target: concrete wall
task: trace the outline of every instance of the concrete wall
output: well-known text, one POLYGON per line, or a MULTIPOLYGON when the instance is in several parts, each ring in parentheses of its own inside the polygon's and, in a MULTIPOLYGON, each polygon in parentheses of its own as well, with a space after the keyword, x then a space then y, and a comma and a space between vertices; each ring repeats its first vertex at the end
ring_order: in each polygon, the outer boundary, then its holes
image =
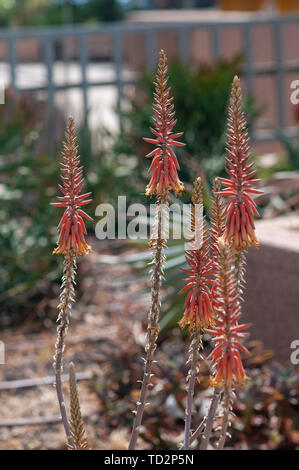
POLYGON ((299 340, 299 218, 286 218, 264 221, 257 223, 258 232, 261 243, 260 249, 250 248, 247 259, 245 301, 243 305, 244 321, 253 323, 250 329, 251 334, 250 338, 262 340, 265 348, 273 350, 277 361, 289 364, 291 351, 290 345, 293 340, 299 340))

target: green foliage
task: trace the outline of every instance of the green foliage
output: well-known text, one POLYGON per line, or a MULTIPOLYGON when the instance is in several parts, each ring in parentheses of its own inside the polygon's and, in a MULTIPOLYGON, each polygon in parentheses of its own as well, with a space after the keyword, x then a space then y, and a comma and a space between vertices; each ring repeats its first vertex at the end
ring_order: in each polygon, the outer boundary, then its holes
POLYGON ((83 3, 71 1, 69 6, 63 7, 63 1, 47 0, 0 0, 0 26, 38 26, 55 25, 67 22, 82 23, 89 22, 114 21, 122 19, 124 13, 116 0, 90 0, 83 3))
POLYGON ((107 130, 101 130, 99 138, 102 143, 102 148, 97 150, 92 149, 91 143, 92 139, 90 132, 87 128, 83 127, 79 130, 79 150, 86 177, 86 190, 92 192, 93 199, 91 213, 97 204, 104 202, 116 203, 118 195, 127 195, 128 204, 142 198, 146 201, 148 199, 142 194, 145 191, 142 183, 137 176, 138 172, 136 171, 137 161, 136 157, 125 154, 121 148, 116 147, 115 142, 115 136, 107 130))
MULTIPOLYGON (((0 255, 0 300, 4 313, 0 318, 0 322, 5 324, 22 320, 32 311, 36 317, 36 306, 43 296, 46 304, 52 282, 59 279, 61 275, 60 257, 51 255, 57 239, 57 225, 61 212, 50 205, 58 193, 59 171, 59 164, 62 146, 62 141, 54 142, 54 151, 50 158, 45 150, 49 137, 45 127, 48 123, 45 117, 41 122, 37 114, 38 105, 25 95, 15 99, 10 90, 6 90, 6 105, 0 107, 0 255)), ((109 152, 92 153, 90 133, 83 127, 78 130, 79 149, 86 179, 86 191, 92 191, 93 204, 88 210, 92 217, 96 205, 102 202, 115 200, 118 194, 124 194, 130 172, 130 164, 120 156, 112 160, 109 152)), ((89 228, 94 227, 94 223, 90 222, 89 228)))
POLYGON ((78 4, 73 6, 73 16, 74 22, 78 23, 85 22, 89 22, 93 21, 96 22, 100 21, 107 22, 115 21, 123 19, 123 12, 120 6, 116 0, 90 0, 82 4, 78 4))
POLYGON ((276 138, 281 142, 285 149, 286 150, 290 165, 291 165, 291 169, 299 171, 299 145, 298 140, 294 140, 284 134, 284 132, 277 130, 275 133, 276 138))
POLYGON ((51 249, 54 245, 56 218, 54 211, 49 204, 57 190, 54 186, 57 174, 56 163, 47 156, 36 152, 36 145, 40 129, 34 108, 34 103, 27 100, 26 96, 22 96, 18 99, 14 99, 9 90, 6 94, 6 105, 0 108, 0 254, 0 300, 6 314, 1 316, 1 322, 7 322, 13 320, 11 313, 15 313, 20 308, 24 309, 24 296, 34 293, 38 285, 45 285, 48 281, 57 277, 57 262, 51 254, 51 249))
POLYGON ((22 295, 31 291, 38 282, 55 278, 54 272, 56 264, 52 258, 50 238, 53 234, 53 227, 55 222, 53 218, 53 211, 49 205, 51 197, 48 184, 55 179, 53 167, 49 166, 48 157, 43 156, 34 156, 21 157, 15 156, 12 163, 8 162, 1 166, 1 181, 0 199, 1 203, 0 218, 0 246, 1 254, 0 277, 0 297, 2 301, 17 303, 19 295, 22 302, 22 295))

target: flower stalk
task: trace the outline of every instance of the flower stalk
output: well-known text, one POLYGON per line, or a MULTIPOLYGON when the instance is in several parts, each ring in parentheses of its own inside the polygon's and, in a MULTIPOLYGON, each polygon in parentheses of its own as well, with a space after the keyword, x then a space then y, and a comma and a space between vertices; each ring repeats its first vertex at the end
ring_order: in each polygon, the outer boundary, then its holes
POLYGON ((70 430, 72 445, 68 447, 72 450, 87 450, 87 442, 85 434, 84 425, 81 410, 78 390, 74 365, 73 363, 70 363, 69 368, 69 375, 70 397, 70 430))
POLYGON ((58 308, 59 309, 57 333, 57 338, 55 346, 55 352, 53 365, 55 372, 55 382, 58 401, 63 424, 67 439, 68 444, 71 445, 71 435, 62 386, 62 381, 61 377, 62 371, 62 363, 65 346, 65 338, 67 334, 71 312, 71 305, 74 300, 75 293, 74 290, 74 284, 76 269, 76 258, 74 253, 70 252, 65 255, 63 275, 60 298, 60 302, 58 308))
POLYGON ((176 140, 181 137, 182 133, 173 134, 172 131, 176 123, 173 101, 169 96, 170 90, 167 86, 167 66, 165 53, 161 49, 156 77, 153 109, 154 113, 153 119, 154 127, 150 129, 156 138, 145 138, 144 140, 155 145, 155 149, 146 156, 153 158, 149 171, 153 175, 146 189, 146 196, 155 195, 157 201, 155 219, 155 224, 151 238, 150 245, 153 251, 153 257, 151 275, 151 307, 148 317, 146 355, 142 383, 134 421, 129 446, 129 450, 135 449, 140 431, 148 392, 152 387, 151 378, 157 339, 159 332, 159 320, 161 305, 161 285, 163 276, 164 250, 166 243, 165 229, 168 221, 168 199, 169 191, 173 190, 176 194, 180 194, 184 188, 178 177, 177 171, 179 167, 176 156, 173 150, 172 146, 183 146, 184 144, 176 140))
MULTIPOLYGON (((238 324, 241 313, 241 303, 243 294, 246 251, 247 247, 258 246, 258 242, 255 231, 254 217, 259 215, 257 208, 252 195, 262 193, 253 186, 260 181, 255 178, 254 162, 250 163, 249 140, 245 116, 242 110, 242 97, 239 77, 235 76, 233 81, 228 112, 228 122, 227 163, 226 170, 229 178, 219 178, 224 187, 222 191, 214 186, 214 208, 218 204, 216 194, 229 198, 224 210, 225 220, 223 235, 217 234, 212 221, 212 243, 215 254, 216 272, 216 281, 213 291, 213 303, 216 315, 216 324, 212 332, 216 345, 211 355, 214 374, 213 382, 215 387, 220 389, 223 396, 222 400, 223 412, 221 432, 218 449, 222 449, 225 444, 233 402, 233 391, 235 386, 241 386, 247 378, 243 367, 239 350, 246 353, 247 349, 240 343, 239 339, 248 335, 242 331, 248 326, 238 324)), ((214 226, 217 211, 214 210, 214 226)))
POLYGON ((228 429, 231 424, 231 419, 230 421, 232 411, 233 401, 233 395, 232 388, 225 386, 223 393, 222 405, 223 409, 222 416, 222 421, 219 442, 218 440, 217 450, 223 450, 226 440, 228 436, 228 429))
POLYGON ((162 236, 162 212, 160 208, 161 201, 157 206, 157 211, 156 215, 157 223, 157 238, 151 242, 154 253, 152 275, 151 298, 151 307, 148 318, 147 335, 147 343, 145 349, 146 354, 143 378, 138 402, 136 404, 137 408, 136 412, 129 446, 129 450, 135 450, 146 403, 146 399, 148 392, 152 387, 151 379, 153 375, 152 372, 155 351, 157 347, 156 343, 159 332, 159 321, 161 301, 160 298, 161 285, 163 273, 163 266, 165 257, 164 252, 165 241, 162 236))
POLYGON ((261 193, 261 191, 252 187, 261 180, 254 178, 256 172, 253 168, 254 162, 250 163, 249 140, 245 116, 242 110, 242 97, 239 77, 235 76, 233 81, 228 112, 228 123, 227 162, 226 172, 230 178, 219 178, 225 187, 222 191, 220 195, 231 198, 225 209, 227 217, 224 235, 224 239, 228 245, 233 244, 234 248, 242 250, 252 246, 258 246, 258 241, 255 232, 254 216, 259 216, 256 205, 251 195, 261 193))
POLYGON ((188 268, 182 270, 188 275, 184 280, 186 285, 181 289, 180 294, 188 292, 185 302, 185 309, 183 317, 178 324, 183 328, 189 324, 189 331, 193 331, 194 328, 199 329, 208 327, 213 324, 213 312, 209 285, 212 284, 212 277, 214 273, 213 262, 209 254, 209 242, 208 233, 204 218, 202 215, 203 206, 202 189, 202 182, 200 176, 195 180, 192 198, 191 217, 191 234, 190 249, 186 250, 186 260, 188 264, 188 268))
POLYGON ((240 324, 239 321, 241 314, 240 302, 238 296, 237 282, 235 277, 233 259, 230 248, 221 237, 217 245, 218 251, 215 288, 213 303, 215 311, 215 326, 207 331, 214 336, 213 341, 215 345, 210 357, 213 376, 212 381, 213 385, 223 394, 223 416, 221 436, 219 446, 224 446, 232 404, 232 394, 235 387, 243 385, 247 378, 242 362, 240 351, 246 354, 248 351, 240 341, 249 335, 243 331, 249 326, 246 324, 240 324))
POLYGON ((212 433, 214 420, 217 409, 218 403, 219 403, 220 393, 217 389, 218 388, 214 388, 214 391, 207 417, 206 416, 204 431, 201 439, 200 446, 200 450, 207 450, 209 445, 210 439, 212 433))
POLYGON ((213 262, 209 257, 209 249, 207 231, 202 214, 203 203, 202 194, 202 185, 201 178, 197 178, 194 183, 194 187, 192 199, 191 218, 191 249, 186 251, 186 259, 188 264, 188 268, 183 270, 188 276, 185 280, 185 285, 181 292, 182 293, 188 292, 185 303, 185 309, 183 317, 179 323, 182 328, 188 325, 192 340, 189 348, 187 364, 189 367, 187 378, 188 389, 187 398, 187 403, 185 411, 185 422, 184 449, 188 450, 190 446, 192 436, 191 431, 194 392, 195 382, 198 374, 199 352, 202 346, 202 336, 201 329, 213 325, 213 314, 210 296, 210 290, 208 286, 211 281, 211 277, 213 274, 213 262))
MULTIPOLYGON (((219 178, 215 178, 213 185, 213 199, 211 219, 210 240, 210 250, 213 261, 213 268, 215 272, 217 268, 218 247, 218 240, 223 236, 225 227, 225 219, 224 206, 221 194, 221 184, 219 178)), ((209 447, 210 438, 212 433, 214 420, 220 397, 220 393, 218 389, 214 387, 214 390, 206 420, 200 444, 200 450, 205 450, 209 447)), ((215 285, 212 289, 212 304, 213 304, 215 292, 215 285)))
POLYGON ((53 206, 66 208, 58 226, 59 236, 57 247, 53 254, 64 254, 64 264, 57 323, 57 337, 53 365, 55 372, 57 397, 67 440, 69 446, 73 446, 72 441, 71 430, 67 414, 61 379, 63 364, 63 355, 65 347, 65 340, 67 333, 71 314, 72 304, 75 300, 75 291, 76 261, 78 256, 87 254, 90 248, 85 241, 86 230, 83 218, 92 219, 80 208, 90 202, 90 193, 80 194, 82 188, 84 183, 83 176, 83 169, 80 165, 80 158, 77 153, 77 149, 73 118, 69 118, 66 133, 66 138, 64 144, 63 159, 61 163, 62 183, 59 187, 64 196, 58 198, 59 202, 52 203, 53 206))
POLYGON ((261 180, 255 178, 254 162, 249 163, 250 158, 249 139, 246 119, 242 107, 242 94, 239 78, 235 75, 232 86, 228 114, 228 124, 227 128, 228 132, 226 167, 228 178, 219 178, 226 188, 219 194, 229 198, 225 210, 227 218, 224 236, 226 242, 232 245, 234 252, 234 257, 235 273, 237 284, 237 289, 240 300, 242 300, 243 289, 244 285, 245 260, 245 250, 249 247, 253 246, 258 247, 258 241, 255 231, 254 217, 259 215, 257 208, 252 195, 262 193, 253 186, 261 180))
POLYGON ((187 381, 188 387, 187 404, 185 410, 185 421, 184 444, 184 450, 188 450, 190 446, 192 435, 191 436, 192 415, 193 409, 194 391, 196 379, 198 375, 198 365, 200 357, 199 352, 202 346, 202 340, 200 332, 196 328, 192 332, 192 337, 191 344, 189 350, 187 364, 191 365, 190 366, 186 381, 187 381))

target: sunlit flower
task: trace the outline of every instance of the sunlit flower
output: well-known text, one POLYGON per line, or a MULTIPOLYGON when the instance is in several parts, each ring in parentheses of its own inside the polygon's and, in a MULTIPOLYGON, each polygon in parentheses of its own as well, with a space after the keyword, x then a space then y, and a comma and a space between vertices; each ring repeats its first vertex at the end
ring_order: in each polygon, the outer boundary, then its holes
POLYGON ((202 231, 202 237, 200 247, 197 249, 186 251, 186 260, 189 266, 188 268, 183 270, 188 276, 185 280, 186 285, 183 288, 180 293, 188 292, 185 303, 184 317, 180 320, 179 325, 184 328, 188 323, 190 331, 194 328, 204 328, 213 324, 213 312, 211 302, 211 296, 209 286, 212 282, 213 270, 213 261, 209 255, 209 247, 207 230, 204 219, 199 223, 195 224, 196 205, 202 204, 202 194, 201 179, 198 177, 194 184, 192 214, 191 225, 191 229, 195 237, 195 230, 196 228, 202 231))
POLYGON ((90 248, 87 244, 85 240, 86 229, 84 219, 92 220, 90 216, 80 208, 91 202, 91 199, 87 199, 91 193, 81 194, 80 193, 84 184, 84 180, 82 174, 84 169, 80 166, 80 158, 77 152, 76 138, 74 128, 74 122, 73 118, 69 118, 68 125, 66 131, 66 141, 64 142, 63 161, 61 164, 62 183, 59 187, 64 196, 58 198, 59 202, 52 203, 53 206, 66 208, 58 226, 59 236, 58 245, 53 253, 58 254, 64 254, 72 252, 76 255, 83 255, 87 254, 90 248))
POLYGON ((175 140, 182 136, 183 132, 171 133, 176 123, 174 107, 172 102, 173 98, 169 97, 170 90, 167 86, 168 79, 167 74, 166 56, 163 50, 161 50, 157 73, 156 75, 154 99, 153 109, 154 113, 153 119, 154 127, 150 129, 156 138, 143 138, 147 142, 156 145, 156 148, 145 157, 153 157, 152 163, 148 171, 153 174, 150 181, 146 189, 146 195, 166 196, 172 189, 175 193, 179 194, 183 191, 184 187, 183 183, 179 180, 177 171, 179 168, 177 158, 171 146, 184 146, 185 144, 175 140))
POLYGON ((234 275, 232 255, 229 248, 221 237, 218 241, 218 252, 213 306, 215 311, 215 324, 212 329, 206 331, 212 335, 215 346, 210 356, 213 373, 212 383, 218 387, 225 387, 230 388, 235 385, 242 385, 247 378, 241 359, 240 352, 248 353, 247 349, 239 340, 249 335, 243 332, 249 325, 239 323, 241 312, 238 297, 236 280, 234 275))
POLYGON ((252 187, 252 186, 260 181, 253 178, 256 172, 253 169, 254 163, 248 163, 250 157, 248 144, 249 142, 246 120, 242 108, 242 98, 239 78, 235 77, 233 82, 228 113, 228 132, 227 155, 227 172, 230 178, 219 178, 225 187, 221 195, 230 197, 230 200, 226 207, 226 213, 227 217, 224 237, 227 244, 233 243, 235 248, 243 249, 253 246, 257 246, 258 242, 255 231, 254 217, 259 215, 254 201, 250 194, 258 194, 262 192, 252 187))

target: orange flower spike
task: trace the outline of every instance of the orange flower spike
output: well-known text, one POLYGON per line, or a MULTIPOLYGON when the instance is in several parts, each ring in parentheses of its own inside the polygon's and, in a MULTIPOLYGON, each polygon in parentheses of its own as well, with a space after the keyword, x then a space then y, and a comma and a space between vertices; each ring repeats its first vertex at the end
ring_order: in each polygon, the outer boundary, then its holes
POLYGON ((246 347, 240 343, 240 339, 245 337, 249 334, 243 332, 249 325, 238 323, 241 314, 240 305, 236 294, 237 290, 237 285, 232 266, 233 261, 230 249, 226 244, 223 239, 219 239, 217 245, 218 251, 216 275, 215 286, 215 295, 213 304, 215 311, 215 325, 206 331, 215 337, 213 339, 215 346, 210 356, 213 373, 212 383, 218 387, 226 387, 230 389, 235 385, 241 386, 247 379, 239 352, 248 353, 246 347))
POLYGON ((157 73, 156 77, 153 109, 154 115, 152 119, 155 127, 150 129, 156 138, 143 138, 147 142, 156 145, 156 148, 145 157, 153 157, 153 161, 148 171, 153 174, 146 190, 146 195, 156 195, 157 197, 167 195, 169 191, 173 190, 176 194, 180 194, 184 189, 184 185, 179 179, 177 171, 179 167, 177 159, 172 147, 177 146, 181 147, 185 145, 177 140, 184 134, 181 132, 171 134, 173 129, 176 124, 174 106, 172 102, 173 98, 169 98, 170 88, 166 88, 168 79, 167 74, 168 67, 166 63, 167 59, 163 50, 161 50, 157 73))
POLYGON ((242 250, 248 247, 254 246, 258 246, 258 241, 255 232, 255 227, 253 217, 259 215, 255 202, 252 198, 251 194, 259 194, 263 192, 251 187, 261 180, 253 178, 256 172, 252 169, 254 164, 248 162, 250 156, 249 151, 249 142, 246 119, 242 110, 242 97, 239 77, 235 76, 233 82, 228 113, 228 121, 227 166, 226 170, 230 178, 219 178, 226 188, 219 194, 231 198, 225 209, 227 218, 224 236, 226 243, 233 243, 234 247, 242 250))
POLYGON ((55 254, 64 254, 72 252, 76 255, 86 255, 90 249, 85 240, 84 236, 87 232, 83 218, 90 220, 93 219, 80 208, 91 202, 91 199, 88 199, 91 193, 79 194, 84 184, 83 173, 83 169, 80 165, 80 158, 77 152, 76 138, 74 128, 74 120, 70 116, 66 130, 62 164, 61 162, 62 183, 59 187, 64 196, 58 198, 59 202, 50 204, 57 207, 65 207, 65 210, 58 226, 59 235, 58 246, 53 252, 55 254))
MULTIPOLYGON (((182 328, 189 324, 189 329, 199 328, 204 328, 213 325, 213 311, 211 303, 211 297, 210 290, 208 286, 211 282, 211 278, 214 274, 213 267, 213 261, 209 256, 209 250, 207 229, 202 219, 202 239, 200 247, 197 249, 186 251, 186 260, 188 264, 188 268, 183 270, 188 276, 185 280, 186 284, 180 293, 188 292, 185 303, 185 308, 184 315, 179 324, 182 328)), ((194 184, 194 188, 192 202, 193 202, 191 218, 191 233, 195 233, 196 228, 201 224, 195 223, 196 209, 196 205, 202 204, 202 186, 201 179, 198 177, 194 184)))

